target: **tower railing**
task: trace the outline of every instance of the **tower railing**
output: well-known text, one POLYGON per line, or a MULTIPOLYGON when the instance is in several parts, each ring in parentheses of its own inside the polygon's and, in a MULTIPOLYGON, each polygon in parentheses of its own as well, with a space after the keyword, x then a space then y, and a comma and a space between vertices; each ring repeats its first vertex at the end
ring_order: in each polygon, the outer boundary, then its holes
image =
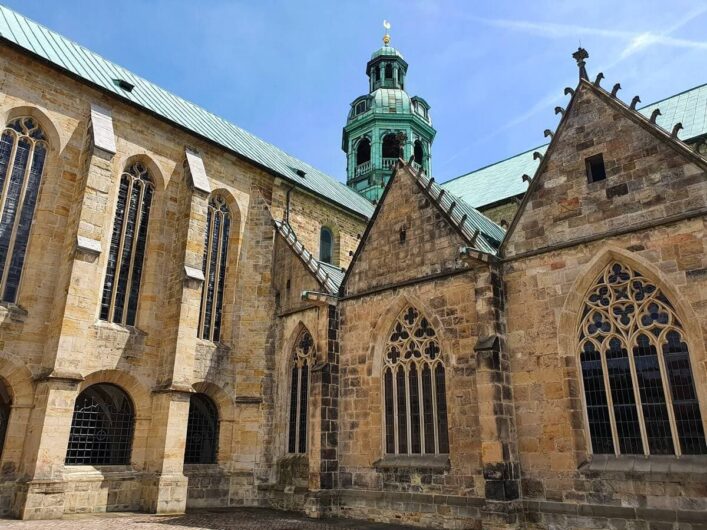
POLYGON ((372 164, 370 160, 366 162, 364 162, 356 166, 355 173, 356 176, 360 176, 364 175, 368 173, 372 170, 372 164))
POLYGON ((392 169, 398 160, 398 158, 383 158, 382 161, 382 165, 383 169, 392 169))

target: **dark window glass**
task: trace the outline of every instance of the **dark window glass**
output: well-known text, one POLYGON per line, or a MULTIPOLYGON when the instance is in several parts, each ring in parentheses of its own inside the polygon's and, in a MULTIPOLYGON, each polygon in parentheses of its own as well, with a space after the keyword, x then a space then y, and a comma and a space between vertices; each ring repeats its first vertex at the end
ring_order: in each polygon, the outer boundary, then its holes
POLYGON ((190 402, 184 460, 184 464, 212 464, 216 463, 218 443, 219 424, 217 408, 211 399, 203 393, 191 394, 190 402))
POLYGON ((593 452, 597 454, 614 454, 614 448, 611 428, 600 353, 595 348, 591 342, 586 342, 581 357, 581 364, 586 404, 593 452))
POLYGON ((382 154, 383 158, 399 158, 400 154, 400 144, 398 139, 396 135, 392 134, 389 134, 383 137, 382 154))
POLYGON ((422 143, 418 140, 416 140, 414 144, 414 160, 417 164, 421 165, 423 162, 423 150, 422 143))
POLYGON ((333 256, 333 235, 330 229, 326 227, 322 227, 320 233, 320 261, 331 264, 333 256))
POLYGON ((401 365, 396 372, 397 400, 398 435, 398 452, 403 454, 408 452, 407 419, 408 415, 406 403, 407 399, 406 386, 405 388, 406 381, 404 368, 401 365))
POLYGON ((620 449, 623 454, 638 454, 643 453, 643 447, 633 386, 631 376, 627 351, 619 339, 614 338, 609 343, 610 347, 606 353, 607 365, 617 430, 618 432, 620 449))
POLYGON ((0 138, 0 206, 2 210, 0 217, 0 286, 3 301, 16 302, 33 216, 35 209, 47 151, 44 135, 33 118, 17 118, 7 125, 0 138))
POLYGON ((436 383, 436 396, 438 420, 439 446, 438 453, 449 453, 448 431, 447 418, 446 393, 444 366, 438 363, 435 369, 436 383))
POLYGON ((134 425, 134 416, 133 405, 127 394, 115 385, 107 384, 97 384, 89 387, 78 395, 74 409, 65 464, 70 465, 129 465, 134 425))
POLYGON ((146 168, 140 163, 136 163, 126 170, 121 177, 116 210, 104 284, 100 315, 101 319, 125 325, 135 325, 138 300, 144 261, 150 210, 153 193, 153 186, 146 168))
POLYGON ((293 453, 297 452, 297 428, 298 424, 297 419, 297 409, 300 395, 299 388, 299 374, 300 370, 297 366, 293 365, 291 372, 290 412, 289 419, 288 452, 293 453))
POLYGON ((670 331, 667 335, 667 339, 663 347, 663 351, 672 397, 676 424, 682 452, 686 454, 707 454, 707 448, 704 431, 692 374, 687 346, 677 331, 670 331))
POLYGON ((11 399, 8 391, 1 380, 0 383, 0 457, 2 454, 7 428, 9 423, 11 408, 11 399))
POLYGON ((385 78, 388 79, 392 79, 393 77, 393 69, 392 64, 388 63, 385 67, 385 78))
POLYGON ((207 226, 202 267, 205 280, 203 284, 198 337, 215 342, 220 341, 223 304, 223 299, 228 253, 228 242, 230 234, 230 213, 225 198, 219 195, 215 195, 210 198, 207 213, 207 226))
POLYGON ((312 336, 306 329, 302 329, 297 338, 292 356, 289 427, 288 440, 288 453, 303 453, 307 451, 309 372, 316 359, 316 353, 312 336))
POLYGON ((435 447, 435 421, 433 399, 431 370, 429 365, 425 365, 422 370, 422 378, 424 418, 425 446, 425 452, 429 454, 434 454, 436 450, 435 447))
POLYGON ((410 415, 411 445, 411 453, 422 453, 421 442, 421 422, 422 418, 420 412, 420 398, 418 372, 416 366, 412 364, 409 371, 408 376, 409 381, 410 415))
POLYGON ((606 172, 602 153, 585 159, 588 183, 597 182, 606 179, 606 172))
POLYGON ((392 370, 386 367, 384 376, 385 394, 385 435, 386 453, 395 453, 394 428, 394 410, 393 383, 392 370))
POLYGON ((356 155, 356 164, 359 165, 370 161, 371 157, 371 148, 370 141, 366 138, 362 138, 359 142, 357 146, 356 155))

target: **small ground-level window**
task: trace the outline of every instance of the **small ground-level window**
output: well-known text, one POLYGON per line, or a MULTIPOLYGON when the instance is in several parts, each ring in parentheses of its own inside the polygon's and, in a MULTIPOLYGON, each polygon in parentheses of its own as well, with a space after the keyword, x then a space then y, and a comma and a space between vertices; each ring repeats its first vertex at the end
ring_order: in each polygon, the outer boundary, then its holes
POLYGON ((130 463, 131 450, 134 427, 134 411, 132 402, 123 390, 113 384, 95 384, 85 389, 77 398, 74 409, 65 464, 70 465, 125 465, 130 463))
POLYGON ((191 394, 190 401, 184 460, 184 464, 216 464, 219 431, 218 412, 215 403, 206 395, 201 393, 191 394))
POLYGON ((589 183, 601 181, 606 179, 606 172, 602 153, 589 157, 585 160, 587 176, 587 179, 589 183))
POLYGON ((671 302, 654 283, 629 266, 616 262, 609 264, 596 281, 585 300, 579 334, 579 356, 591 447, 594 454, 707 454, 707 445, 684 330, 671 302))
POLYGON ((296 339, 291 358, 290 381, 290 399, 288 445, 288 453, 305 453, 307 449, 307 434, 309 387, 309 374, 316 358, 316 352, 313 338, 307 329, 303 328, 296 339))

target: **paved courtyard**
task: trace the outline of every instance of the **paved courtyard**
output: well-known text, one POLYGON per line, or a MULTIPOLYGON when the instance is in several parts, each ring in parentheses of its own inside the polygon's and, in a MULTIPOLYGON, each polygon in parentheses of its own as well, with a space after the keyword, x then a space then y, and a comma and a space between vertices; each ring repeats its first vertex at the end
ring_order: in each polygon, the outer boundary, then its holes
POLYGON ((299 514, 265 509, 234 509, 226 511, 200 511, 184 515, 168 516, 160 516, 145 514, 121 513, 99 514, 72 516, 61 520, 39 521, 24 521, 0 519, 0 528, 11 530, 120 530, 131 528, 143 530, 333 530, 341 529, 372 530, 401 530, 414 528, 409 526, 375 523, 346 519, 309 519, 299 514))

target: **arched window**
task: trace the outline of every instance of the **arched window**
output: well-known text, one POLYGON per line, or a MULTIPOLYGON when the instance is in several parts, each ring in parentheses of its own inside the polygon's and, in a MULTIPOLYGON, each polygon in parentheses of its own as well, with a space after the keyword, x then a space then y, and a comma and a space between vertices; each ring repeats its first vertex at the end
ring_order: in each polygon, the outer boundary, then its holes
POLYGON ((333 235, 331 230, 327 227, 322 227, 320 231, 320 255, 319 260, 326 263, 333 264, 333 235))
POLYGON ((11 406, 11 398, 7 389, 2 380, 0 380, 0 457, 2 454, 3 448, 10 416, 11 406))
POLYGON ((113 384, 94 384, 80 393, 75 403, 65 463, 69 465, 126 465, 130 463, 131 448, 134 428, 134 411, 132 402, 123 390, 113 384))
POLYGON ((314 341, 309 331, 303 328, 297 337, 291 359, 290 398, 288 449, 288 453, 305 453, 307 449, 307 431, 309 384, 309 372, 316 359, 314 341))
POLYGON ((357 103, 355 107, 355 114, 357 115, 363 113, 367 110, 367 104, 366 100, 362 100, 357 103))
POLYGON ((34 119, 29 117, 22 117, 10 121, 6 126, 0 138, 0 245, 0 297, 3 301, 15 302, 20 281, 34 211, 47 152, 47 145, 44 133, 34 119))
POLYGON ((371 157, 371 146, 370 142, 368 138, 364 138, 359 141, 356 150, 356 164, 360 165, 370 161, 371 157))
POLYGON ((423 148, 422 143, 419 139, 414 142, 414 160, 417 164, 422 165, 423 161, 423 148))
POLYGON ((579 353, 591 444, 593 453, 626 454, 706 454, 707 448, 683 327, 676 315, 672 304, 656 285, 628 266, 615 262, 606 267, 585 299, 579 331, 579 353))
POLYGON ((449 452, 446 397, 445 368, 440 356, 440 349, 436 334, 428 320, 415 308, 408 306, 399 315, 391 331, 385 352, 383 372, 384 391, 385 449, 388 454, 444 454, 449 452))
POLYGON ((140 163, 135 163, 125 170, 121 176, 117 204, 109 253, 101 306, 100 319, 131 326, 135 324, 141 278, 142 274, 151 202, 154 188, 146 167, 140 163))
POLYGON ((391 133, 384 136, 382 146, 382 154, 383 158, 394 158, 396 159, 400 157, 400 143, 396 135, 391 133))
POLYGON ((219 195, 213 195, 210 199, 208 208, 206 240, 202 266, 205 279, 202 295, 198 337, 216 342, 220 339, 223 300, 228 244, 231 223, 229 210, 225 198, 219 195))
POLYGON ((184 461, 185 464, 212 464, 216 463, 219 429, 218 412, 215 404, 208 396, 202 393, 191 394, 190 401, 184 461))
POLYGON ((392 64, 388 63, 385 67, 385 79, 392 79, 393 77, 393 69, 392 64))

